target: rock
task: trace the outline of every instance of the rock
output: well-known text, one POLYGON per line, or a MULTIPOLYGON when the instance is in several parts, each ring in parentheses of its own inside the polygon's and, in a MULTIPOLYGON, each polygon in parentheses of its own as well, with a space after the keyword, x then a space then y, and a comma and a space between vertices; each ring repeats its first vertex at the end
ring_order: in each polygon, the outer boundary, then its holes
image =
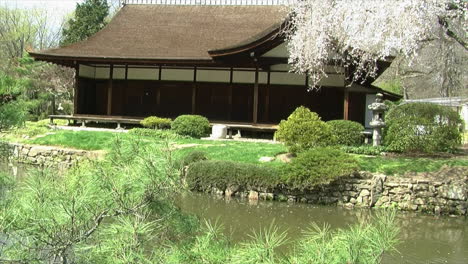
POLYGON ((224 191, 221 190, 215 187, 213 187, 211 191, 212 193, 219 196, 223 196, 224 195, 224 191))
POLYGON ((261 157, 259 160, 259 162, 271 162, 275 160, 275 158, 273 157, 261 157))
POLYGON ((288 196, 287 202, 293 203, 296 202, 297 198, 296 196, 290 196, 292 195, 288 196))
POLYGON ((350 201, 350 203, 355 204, 357 203, 357 200, 355 198, 351 198, 350 201))
POLYGON ((31 148, 28 153, 28 156, 31 157, 36 157, 40 152, 41 151, 37 148, 31 148))
POLYGON ((278 201, 279 201, 283 202, 288 200, 288 197, 286 195, 282 194, 278 194, 277 197, 278 197, 278 201))
POLYGON ((457 185, 453 184, 451 185, 446 185, 442 187, 441 188, 440 193, 442 197, 453 200, 461 200, 463 201, 467 199, 466 192, 466 186, 465 189, 463 185, 457 185))
POLYGON ((273 193, 269 193, 261 192, 263 193, 259 193, 259 199, 264 200, 274 200, 274 195, 273 193))
POLYGON ((364 189, 360 192, 359 196, 366 197, 364 196, 369 196, 370 194, 369 190, 365 189, 364 189))
POLYGON ((284 153, 286 154, 281 154, 276 156, 276 158, 282 162, 287 163, 291 162, 294 157, 293 154, 289 153, 284 153))
POLYGON ((436 215, 440 215, 442 211, 440 206, 435 206, 434 208, 434 212, 436 215))
POLYGON ((425 204, 424 200, 420 198, 416 198, 414 201, 414 204, 418 205, 422 205, 425 204))
POLYGON ((255 191, 251 190, 250 190, 248 195, 248 199, 251 200, 258 200, 259 198, 259 193, 255 191))
POLYGON ((226 197, 230 197, 234 196, 239 189, 239 186, 235 185, 230 185, 232 186, 228 186, 225 191, 225 195, 226 197))

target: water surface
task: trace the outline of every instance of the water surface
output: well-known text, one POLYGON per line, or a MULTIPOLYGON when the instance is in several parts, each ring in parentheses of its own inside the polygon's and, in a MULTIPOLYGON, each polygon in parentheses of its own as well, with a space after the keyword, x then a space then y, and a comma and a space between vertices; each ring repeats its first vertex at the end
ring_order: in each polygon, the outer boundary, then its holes
MULTIPOLYGON (((350 210, 333 206, 320 206, 297 203, 292 204, 279 202, 270 202, 264 201, 253 203, 246 200, 218 198, 204 194, 197 194, 189 193, 181 196, 178 201, 179 206, 186 212, 195 214, 204 219, 223 224, 226 233, 232 235, 233 240, 238 242, 247 239, 253 230, 257 230, 268 227, 272 221, 283 231, 287 231, 290 239, 295 240, 302 237, 302 232, 308 228, 311 222, 315 222, 322 226, 326 222, 333 228, 345 228, 353 224, 364 221, 370 217, 376 210, 356 209, 350 210)), ((382 263, 386 264, 407 263, 457 263, 464 264, 468 263, 468 221, 466 217, 433 216, 416 213, 399 212, 397 217, 401 230, 400 237, 401 243, 396 247, 399 252, 385 255, 382 263)))

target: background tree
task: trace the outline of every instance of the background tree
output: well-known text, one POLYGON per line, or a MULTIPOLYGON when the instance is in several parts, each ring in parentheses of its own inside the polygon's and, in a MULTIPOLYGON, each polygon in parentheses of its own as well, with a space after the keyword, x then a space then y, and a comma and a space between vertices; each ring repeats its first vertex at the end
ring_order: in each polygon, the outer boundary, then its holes
POLYGON ((106 0, 87 0, 83 3, 77 4, 74 17, 69 20, 66 27, 63 31, 63 37, 61 45, 68 45, 85 39, 91 36, 103 28, 106 24, 106 19, 109 14, 109 6, 106 0))
MULTIPOLYGON (((467 50, 466 34, 467 22, 466 16, 467 2, 458 0, 406 0, 384 1, 358 0, 308 0, 293 2, 290 6, 291 23, 284 30, 289 41, 290 61, 295 72, 308 73, 311 78, 311 85, 316 86, 321 79, 326 77, 325 66, 333 60, 339 66, 354 69, 348 81, 362 81, 376 76, 377 68, 377 61, 384 60, 395 55, 410 62, 414 61, 424 43, 436 39, 445 38, 467 50)), ((453 49, 448 48, 443 51, 444 62, 437 66, 441 72, 437 78, 441 80, 442 90, 455 87, 460 87, 461 82, 456 80, 463 76, 461 71, 453 70, 453 49)), ((445 96, 450 92, 443 92, 445 96)))

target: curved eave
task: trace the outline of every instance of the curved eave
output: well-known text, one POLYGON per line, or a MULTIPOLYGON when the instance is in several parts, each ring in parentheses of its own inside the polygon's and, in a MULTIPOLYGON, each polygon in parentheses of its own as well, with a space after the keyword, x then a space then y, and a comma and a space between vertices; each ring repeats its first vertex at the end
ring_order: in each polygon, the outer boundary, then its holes
POLYGON ((203 65, 210 66, 218 64, 209 58, 169 58, 171 57, 163 58, 140 58, 118 57, 103 57, 81 56, 75 56, 55 55, 40 53, 32 52, 28 52, 30 56, 37 60, 49 62, 59 64, 64 66, 71 67, 79 63, 104 64, 121 64, 144 65, 152 64, 165 65, 186 65, 184 66, 203 65))
MULTIPOLYGON (((254 51, 261 51, 265 52, 272 48, 273 48, 280 44, 284 41, 284 37, 281 33, 281 29, 285 26, 288 20, 286 20, 279 25, 276 25, 268 29, 261 34, 241 43, 237 45, 215 50, 209 50, 208 53, 213 59, 218 59, 224 57, 229 57, 234 56, 240 54, 248 54, 254 51)), ((254 54, 257 55, 262 55, 260 54, 254 54)))

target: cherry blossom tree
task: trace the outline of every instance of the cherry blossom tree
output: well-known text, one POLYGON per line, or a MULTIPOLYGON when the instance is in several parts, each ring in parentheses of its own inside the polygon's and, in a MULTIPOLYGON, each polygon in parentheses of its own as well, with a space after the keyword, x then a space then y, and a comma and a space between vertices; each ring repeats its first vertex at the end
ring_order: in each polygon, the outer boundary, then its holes
POLYGON ((441 31, 448 37, 459 43, 466 51, 468 47, 466 41, 468 24, 466 14, 468 2, 461 0, 300 0, 289 3, 291 21, 283 30, 287 37, 290 56, 289 61, 294 72, 307 73, 310 77, 310 87, 317 87, 320 80, 327 76, 325 69, 327 65, 333 64, 344 67, 349 73, 347 82, 362 82, 369 78, 375 77, 378 69, 377 64, 378 60, 388 60, 396 56, 400 56, 411 61, 418 56, 418 51, 424 43, 440 37, 441 31))

